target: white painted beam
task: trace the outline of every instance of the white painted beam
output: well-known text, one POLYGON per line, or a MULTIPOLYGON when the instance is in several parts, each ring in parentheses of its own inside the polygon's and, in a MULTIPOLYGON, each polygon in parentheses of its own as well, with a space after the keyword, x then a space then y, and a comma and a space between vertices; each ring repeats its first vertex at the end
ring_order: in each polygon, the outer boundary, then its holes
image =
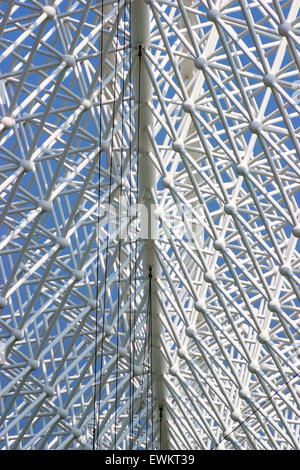
POLYGON ((151 206, 154 202, 151 193, 156 191, 157 181, 157 170, 150 156, 152 145, 147 130, 152 127, 153 115, 148 105, 152 97, 152 86, 145 62, 146 58, 144 52, 149 47, 150 35, 150 8, 143 1, 134 0, 132 4, 132 35, 133 57, 137 55, 134 77, 134 101, 139 105, 135 118, 137 125, 136 131, 138 135, 137 139, 139 203, 146 206, 148 217, 148 238, 141 242, 141 249, 145 250, 144 261, 144 273, 145 279, 149 279, 149 273, 151 269, 152 278, 151 282, 152 300, 151 310, 152 314, 152 361, 155 414, 157 421, 161 427, 161 440, 160 445, 161 449, 169 449, 169 441, 168 419, 166 407, 167 391, 164 381, 164 376, 166 365, 161 350, 162 323, 159 318, 160 312, 160 306, 158 298, 158 287, 157 280, 160 276, 161 270, 154 248, 154 237, 157 232, 158 221, 152 217, 151 206))

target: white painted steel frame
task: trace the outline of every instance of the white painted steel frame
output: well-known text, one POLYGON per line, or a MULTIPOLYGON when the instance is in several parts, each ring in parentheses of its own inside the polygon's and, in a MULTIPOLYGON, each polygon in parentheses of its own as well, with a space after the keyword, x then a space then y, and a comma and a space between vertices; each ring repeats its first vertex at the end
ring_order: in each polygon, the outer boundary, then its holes
POLYGON ((99 420, 97 448, 250 449, 299 449, 299 248, 300 226, 299 193, 300 180, 299 151, 299 2, 295 0, 165 0, 103 1, 90 0, 12 1, 1 3, 0 56, 1 259, 0 338, 1 343, 0 441, 1 449, 92 449, 95 390, 97 395, 95 412, 99 420), (109 236, 105 204, 110 202, 118 214, 121 195, 128 202, 155 206, 150 222, 155 235, 146 240, 109 236), (153 372, 146 351, 149 324, 147 309, 149 288, 148 267, 152 266, 153 372), (98 376, 94 374, 95 331, 97 319, 98 376), (150 410, 154 398, 153 435, 150 410), (99 374, 101 349, 103 364, 101 380, 99 374))

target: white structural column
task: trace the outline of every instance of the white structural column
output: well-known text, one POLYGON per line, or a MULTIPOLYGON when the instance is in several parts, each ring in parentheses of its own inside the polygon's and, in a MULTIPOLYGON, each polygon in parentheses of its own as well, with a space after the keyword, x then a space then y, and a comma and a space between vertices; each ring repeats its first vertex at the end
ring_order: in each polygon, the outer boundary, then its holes
POLYGON ((299 392, 300 328, 300 198, 300 158, 299 1, 251 0, 25 0, 0 3, 0 449, 71 449, 283 450, 300 449, 299 392), (139 226, 134 209, 138 202, 141 216, 139 226))
POLYGON ((150 7, 140 0, 135 0, 132 4, 132 32, 133 60, 135 60, 134 85, 134 98, 137 108, 135 120, 136 124, 138 160, 138 172, 139 204, 144 208, 141 215, 147 214, 148 220, 141 216, 141 224, 147 225, 147 233, 145 233, 145 227, 141 227, 142 232, 141 248, 144 252, 143 262, 145 279, 149 278, 149 273, 152 277, 151 282, 152 349, 152 363, 154 403, 154 415, 159 423, 160 431, 160 449, 169 449, 166 401, 166 389, 163 376, 165 371, 165 360, 161 352, 162 325, 159 318, 160 305, 158 298, 158 287, 157 280, 160 276, 161 269, 154 248, 154 239, 158 231, 158 220, 153 215, 153 194, 156 190, 158 177, 156 168, 150 157, 152 147, 149 135, 148 129, 153 127, 153 115, 149 107, 152 96, 152 87, 145 63, 144 49, 149 47, 150 31, 150 7))

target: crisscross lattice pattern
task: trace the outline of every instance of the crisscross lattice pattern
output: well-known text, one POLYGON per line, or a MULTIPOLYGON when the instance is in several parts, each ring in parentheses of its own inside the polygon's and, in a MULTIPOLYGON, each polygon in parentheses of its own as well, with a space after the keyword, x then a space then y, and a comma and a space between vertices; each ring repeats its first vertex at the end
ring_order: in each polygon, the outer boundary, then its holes
POLYGON ((125 216, 125 237, 118 237, 120 206, 125 211, 149 196, 160 228, 153 247, 162 275, 152 280, 152 293, 159 301, 158 321, 162 323, 161 351, 167 395, 163 406, 171 449, 299 449, 299 257, 300 213, 297 200, 300 183, 299 149, 299 2, 274 0, 198 0, 146 1, 151 17, 149 47, 132 47, 131 1, 86 0, 12 1, 1 3, 0 58, 1 254, 1 353, 0 436, 1 448, 41 449, 92 448, 94 442, 98 448, 160 448, 159 416, 152 385, 149 280, 142 266, 147 244, 139 240, 134 210, 125 216), (151 142, 150 158, 157 169, 158 185, 146 196, 138 183, 140 134, 137 90, 133 82, 141 66, 152 84, 152 99, 146 103, 154 126, 145 130, 151 142))

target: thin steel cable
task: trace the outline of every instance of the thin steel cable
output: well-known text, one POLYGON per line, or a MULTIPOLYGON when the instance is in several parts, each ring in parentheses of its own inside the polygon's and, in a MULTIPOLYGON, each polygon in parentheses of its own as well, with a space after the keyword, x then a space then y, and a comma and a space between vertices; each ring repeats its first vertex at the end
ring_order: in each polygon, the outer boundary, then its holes
MULTIPOLYGON (((264 406, 276 395, 286 386, 293 380, 297 377, 300 376, 300 373, 298 373, 293 376, 290 380, 285 383, 276 391, 266 400, 260 406, 255 409, 240 423, 226 436, 228 436, 234 432, 241 426, 252 416, 264 406)), ((224 437, 211 449, 209 450, 215 450, 226 438, 224 437)))
POLYGON ((159 409, 159 450, 162 450, 162 425, 163 413, 163 409, 161 406, 159 409))
MULTIPOLYGON (((108 211, 107 233, 106 240, 105 258, 104 281, 103 306, 102 325, 102 330, 101 349, 100 353, 101 355, 100 370, 99 387, 98 410, 97 433, 97 441, 98 441, 100 430, 101 406, 101 394, 103 378, 103 361, 104 353, 105 319, 106 317, 105 312, 106 308, 107 288, 108 267, 109 249, 109 234, 110 216, 110 212, 108 211)), ((114 85, 112 111, 111 142, 110 146, 109 157, 107 151, 107 159, 109 162, 109 176, 108 207, 111 203, 112 190, 112 170, 113 164, 112 164, 114 148, 114 128, 115 118, 116 96, 116 87, 117 65, 115 59, 114 81, 114 85)), ((119 14, 117 17, 117 32, 119 27, 119 14)), ((118 1, 118 13, 119 11, 119 0, 118 1)))
MULTIPOLYGON (((147 411, 147 420, 150 421, 151 438, 149 438, 149 445, 152 439, 152 445, 149 446, 151 450, 153 447, 153 401, 152 378, 152 371, 153 373, 152 366, 152 268, 153 267, 149 266, 149 306, 147 314, 148 320, 148 357, 149 365, 147 385, 147 407, 149 406, 150 410, 148 416, 148 408, 147 411), (150 399, 148 398, 150 394, 150 399), (149 419, 151 415, 151 420, 149 419), (148 406, 149 400, 150 402, 148 406)), ((145 440, 148 442, 148 439, 145 440)))
MULTIPOLYGON (((102 121, 101 117, 102 109, 103 76, 103 57, 101 50, 103 47, 103 30, 104 6, 102 1, 101 10, 101 16, 102 24, 99 41, 100 72, 99 109, 99 146, 98 179, 98 204, 97 208, 98 212, 97 219, 97 250, 96 283, 96 296, 95 329, 94 365, 94 379, 93 402, 93 430, 92 447, 94 451, 96 447, 96 414, 97 392, 97 373, 98 331, 99 309, 98 296, 99 298, 99 275, 100 271, 99 267, 100 261, 100 218, 101 196, 101 156, 102 134, 102 121)), ((100 394, 100 387, 99 392, 100 394)))
MULTIPOLYGON (((140 399, 139 418, 138 425, 140 429, 141 423, 141 416, 143 400, 144 390, 144 386, 148 387, 148 375, 150 375, 146 373, 148 368, 146 364, 146 361, 147 341, 145 340, 143 346, 142 365, 142 371, 141 369, 142 377, 140 389, 140 399)), ((148 325, 148 304, 149 300, 148 301, 147 303, 146 316, 146 323, 145 338, 146 339, 147 335, 148 325)), ((138 449, 139 442, 140 438, 136 443, 138 449)), ((149 298, 149 293, 147 293, 147 297, 149 298)))
MULTIPOLYGON (((134 393, 133 387, 134 387, 133 381, 134 369, 134 339, 132 339, 133 334, 134 330, 134 321, 132 313, 132 303, 130 300, 129 311, 130 340, 129 371, 129 435, 130 439, 129 448, 132 449, 133 447, 133 415, 134 393)), ((129 156, 130 154, 130 163, 129 161, 130 168, 129 179, 130 177, 129 207, 131 207, 132 201, 132 181, 133 171, 132 164, 133 166, 132 155, 132 141, 130 141, 129 156)), ((130 45, 129 49, 130 57, 130 66, 132 63, 132 32, 131 28, 132 22, 132 15, 131 2, 129 2, 129 18, 130 28, 129 35, 130 45)), ((130 273, 130 296, 132 295, 131 292, 132 275, 131 271, 132 257, 132 244, 130 243, 129 259, 130 273)), ((132 101, 130 98, 129 102, 130 106, 129 114, 130 112, 130 124, 132 121, 132 101)), ((130 67, 130 85, 132 82, 132 67, 130 67)), ((129 232, 128 234, 129 238, 131 236, 129 232)))
MULTIPOLYGON (((150 337, 151 319, 151 305, 152 307, 151 289, 152 269, 149 265, 148 282, 148 293, 146 317, 146 321, 147 329, 145 337, 145 349, 147 349, 147 357, 149 363, 150 361, 150 352, 149 347, 150 343, 149 341, 150 337)), ((149 366, 147 379, 146 384, 147 389, 146 394, 146 423, 147 421, 146 428, 146 450, 148 450, 148 441, 149 419, 149 376, 150 368, 149 366)), ((150 367, 150 362, 149 365, 150 367)))
MULTIPOLYGON (((137 132, 136 155, 136 205, 139 201, 139 165, 140 143, 140 108, 141 86, 141 67, 142 47, 143 46, 139 45, 138 56, 139 59, 138 64, 138 102, 137 119, 136 126, 137 132)), ((133 358, 131 382, 133 383, 134 379, 135 361, 135 348, 136 314, 136 309, 137 301, 136 303, 137 291, 137 269, 138 247, 138 218, 136 218, 136 237, 134 247, 134 299, 133 324, 132 331, 133 335, 132 344, 132 354, 133 358)), ((132 389, 131 416, 131 432, 133 436, 133 428, 134 414, 133 410, 134 398, 134 383, 132 389)))
MULTIPOLYGON (((118 271, 117 294, 117 317, 116 340, 116 361, 115 384, 116 391, 115 396, 115 403, 114 426, 114 449, 116 449, 117 443, 117 435, 118 397, 119 355, 119 340, 120 318, 120 281, 121 273, 120 269, 121 261, 121 241, 119 236, 118 245, 118 271)), ((115 103, 116 90, 117 86, 117 61, 119 41, 119 26, 120 4, 118 0, 117 19, 118 25, 116 35, 115 63, 115 78, 114 99, 115 103)), ((123 113, 124 115, 124 67, 123 69, 123 81, 121 91, 121 114, 122 130, 123 128, 124 118, 123 113)), ((120 200, 122 196, 122 151, 123 151, 121 147, 120 155, 120 200)), ((123 148, 123 133, 122 131, 121 146, 123 148)), ((114 118, 113 120, 112 126, 114 129, 114 118)))
MULTIPOLYGON (((150 381, 151 401, 151 445, 152 443, 151 448, 153 451, 154 433, 154 401, 153 380, 153 321, 152 314, 153 316, 152 307, 152 300, 151 299, 151 301, 150 320, 149 336, 150 336, 149 342, 151 343, 149 344, 150 350, 150 358, 149 356, 150 364, 150 381)), ((151 270, 150 284, 150 288, 152 291, 152 272, 151 270)), ((152 299, 152 293, 151 294, 151 298, 152 299)))
MULTIPOLYGON (((140 106, 141 84, 141 48, 139 48, 139 54, 138 52, 139 62, 139 71, 138 84, 139 82, 138 89, 138 99, 139 103, 138 110, 138 119, 137 126, 138 130, 137 141, 137 148, 136 171, 136 204, 139 205, 139 165, 140 143, 140 106)), ((134 246, 135 254, 135 260, 134 283, 134 303, 135 307, 134 312, 134 317, 133 340, 133 351, 135 351, 135 338, 136 324, 137 318, 136 320, 137 304, 137 275, 138 247, 139 242, 138 239, 138 216, 136 219, 136 238, 134 246)), ((134 388, 133 390, 133 402, 134 400, 134 388)), ((135 354, 133 357, 135 362, 135 354)))

